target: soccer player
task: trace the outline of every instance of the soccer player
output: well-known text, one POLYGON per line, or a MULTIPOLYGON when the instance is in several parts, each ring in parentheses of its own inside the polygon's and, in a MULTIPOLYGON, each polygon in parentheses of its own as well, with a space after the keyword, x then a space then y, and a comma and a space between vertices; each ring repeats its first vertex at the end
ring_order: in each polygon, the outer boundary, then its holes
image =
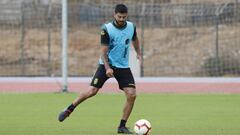
POLYGON ((126 123, 132 111, 136 97, 136 93, 135 82, 131 71, 129 67, 129 50, 131 43, 132 43, 135 50, 137 54, 137 58, 141 61, 141 54, 140 47, 135 25, 131 22, 127 21, 128 13, 128 8, 123 4, 119 4, 115 6, 114 19, 113 21, 103 25, 101 28, 101 55, 99 59, 99 66, 92 80, 88 90, 80 94, 64 111, 60 113, 58 118, 60 122, 61 122, 71 114, 78 105, 87 99, 97 94, 99 90, 104 84, 107 79, 114 77, 117 81, 121 90, 125 93, 126 99, 126 103, 123 109, 123 114, 119 125, 117 129, 117 133, 128 134, 134 134, 126 127, 126 123))

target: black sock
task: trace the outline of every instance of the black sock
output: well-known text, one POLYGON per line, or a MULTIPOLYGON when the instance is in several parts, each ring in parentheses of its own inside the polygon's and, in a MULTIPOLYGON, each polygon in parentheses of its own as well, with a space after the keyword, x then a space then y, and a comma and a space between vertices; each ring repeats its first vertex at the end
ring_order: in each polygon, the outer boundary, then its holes
POLYGON ((67 109, 71 111, 72 113, 73 111, 74 110, 76 106, 75 107, 72 103, 71 105, 69 105, 67 109))
POLYGON ((125 127, 127 121, 125 120, 121 120, 120 123, 119 127, 125 127))

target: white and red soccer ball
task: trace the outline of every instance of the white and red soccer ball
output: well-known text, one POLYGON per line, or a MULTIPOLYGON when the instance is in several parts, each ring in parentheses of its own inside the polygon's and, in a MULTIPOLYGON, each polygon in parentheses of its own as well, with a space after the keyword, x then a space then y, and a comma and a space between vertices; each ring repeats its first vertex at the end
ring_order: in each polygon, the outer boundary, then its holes
POLYGON ((151 125, 149 121, 145 119, 142 119, 138 120, 136 123, 135 121, 134 130, 137 135, 149 135, 151 129, 151 125))

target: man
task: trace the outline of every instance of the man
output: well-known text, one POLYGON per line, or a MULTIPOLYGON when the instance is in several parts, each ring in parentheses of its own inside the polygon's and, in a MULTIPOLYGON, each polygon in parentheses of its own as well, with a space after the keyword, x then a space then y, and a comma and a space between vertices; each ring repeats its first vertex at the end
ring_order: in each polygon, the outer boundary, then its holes
POLYGON ((100 88, 102 87, 106 80, 114 76, 119 85, 119 88, 125 93, 126 99, 126 103, 123 109, 123 114, 121 119, 120 124, 117 130, 118 133, 129 134, 133 133, 126 127, 126 123, 130 115, 133 108, 136 97, 136 93, 135 82, 133 76, 129 67, 129 48, 131 44, 131 40, 137 54, 137 58, 141 61, 141 57, 140 48, 135 25, 131 22, 127 21, 128 11, 127 7, 123 4, 118 4, 115 8, 114 16, 115 20, 106 24, 102 25, 101 38, 101 55, 99 61, 99 66, 91 82, 90 86, 88 90, 82 93, 74 100, 72 104, 67 107, 64 111, 59 114, 59 121, 61 122, 72 113, 75 107, 87 99, 91 97, 96 95, 100 88))

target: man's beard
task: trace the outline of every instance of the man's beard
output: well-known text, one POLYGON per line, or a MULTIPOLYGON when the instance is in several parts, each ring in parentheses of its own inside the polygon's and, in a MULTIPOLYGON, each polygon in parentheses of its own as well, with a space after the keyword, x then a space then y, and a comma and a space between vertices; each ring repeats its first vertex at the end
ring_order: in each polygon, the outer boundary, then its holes
POLYGON ((116 24, 119 26, 124 26, 126 22, 127 21, 119 21, 115 20, 116 24))

